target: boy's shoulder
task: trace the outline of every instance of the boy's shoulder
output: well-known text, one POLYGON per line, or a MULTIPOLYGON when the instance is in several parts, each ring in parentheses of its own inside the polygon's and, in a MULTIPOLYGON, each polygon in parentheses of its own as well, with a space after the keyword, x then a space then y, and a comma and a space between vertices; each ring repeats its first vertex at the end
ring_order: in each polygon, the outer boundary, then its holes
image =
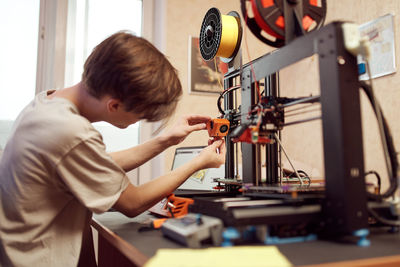
POLYGON ((65 99, 58 98, 54 98, 50 100, 45 100, 36 98, 31 104, 26 107, 17 120, 14 133, 18 140, 24 140, 46 150, 55 150, 59 149, 65 151, 82 141, 91 138, 102 138, 98 132, 86 118, 80 115, 78 110, 72 103, 65 99))

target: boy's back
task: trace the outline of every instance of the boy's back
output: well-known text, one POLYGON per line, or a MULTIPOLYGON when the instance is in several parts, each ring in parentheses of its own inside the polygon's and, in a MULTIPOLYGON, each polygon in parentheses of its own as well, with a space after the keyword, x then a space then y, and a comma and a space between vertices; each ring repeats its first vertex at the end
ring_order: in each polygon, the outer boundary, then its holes
POLYGON ((17 119, 11 136, 0 163, 0 234, 3 247, 0 251, 2 260, 11 259, 14 265, 22 265, 27 262, 36 263, 42 266, 55 266, 59 264, 66 266, 75 266, 79 257, 82 239, 82 230, 91 218, 91 211, 101 212, 110 208, 129 183, 123 170, 113 162, 106 152, 100 135, 85 117, 80 116, 76 107, 66 99, 60 98, 46 99, 46 93, 41 93, 32 103, 27 106, 17 119))

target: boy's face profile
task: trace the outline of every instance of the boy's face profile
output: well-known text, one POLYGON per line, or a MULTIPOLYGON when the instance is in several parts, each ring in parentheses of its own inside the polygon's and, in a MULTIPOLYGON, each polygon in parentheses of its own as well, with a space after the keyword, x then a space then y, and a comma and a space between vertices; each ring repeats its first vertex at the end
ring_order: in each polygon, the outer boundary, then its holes
POLYGON ((107 105, 108 115, 106 121, 111 124, 119 128, 123 129, 135 123, 141 119, 141 115, 137 114, 132 111, 126 111, 123 104, 118 100, 113 98, 111 98, 107 101, 107 105))
POLYGON ((140 120, 140 116, 130 111, 121 111, 120 114, 116 115, 114 120, 110 121, 111 124, 119 128, 124 129, 140 120))

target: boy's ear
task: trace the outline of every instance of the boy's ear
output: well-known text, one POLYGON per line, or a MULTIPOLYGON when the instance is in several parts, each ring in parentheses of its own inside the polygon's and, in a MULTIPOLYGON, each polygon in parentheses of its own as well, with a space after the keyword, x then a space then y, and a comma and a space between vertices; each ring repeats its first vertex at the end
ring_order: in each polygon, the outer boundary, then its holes
POLYGON ((122 107, 122 102, 121 104, 120 100, 113 98, 111 98, 107 100, 106 104, 107 106, 107 110, 110 112, 115 112, 122 107))

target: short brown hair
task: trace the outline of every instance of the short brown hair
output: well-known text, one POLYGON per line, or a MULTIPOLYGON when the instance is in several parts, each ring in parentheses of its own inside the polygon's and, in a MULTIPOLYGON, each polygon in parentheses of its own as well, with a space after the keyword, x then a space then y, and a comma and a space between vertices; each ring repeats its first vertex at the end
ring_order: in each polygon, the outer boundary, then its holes
POLYGON ((141 119, 145 119, 152 122, 162 120, 167 118, 175 111, 179 98, 182 93, 182 87, 177 74, 176 70, 162 53, 149 42, 143 38, 135 36, 129 32, 123 31, 112 35, 96 46, 92 53, 85 62, 82 80, 90 94, 95 97, 99 98, 105 95, 109 95, 122 101, 127 110, 141 115, 141 119))

